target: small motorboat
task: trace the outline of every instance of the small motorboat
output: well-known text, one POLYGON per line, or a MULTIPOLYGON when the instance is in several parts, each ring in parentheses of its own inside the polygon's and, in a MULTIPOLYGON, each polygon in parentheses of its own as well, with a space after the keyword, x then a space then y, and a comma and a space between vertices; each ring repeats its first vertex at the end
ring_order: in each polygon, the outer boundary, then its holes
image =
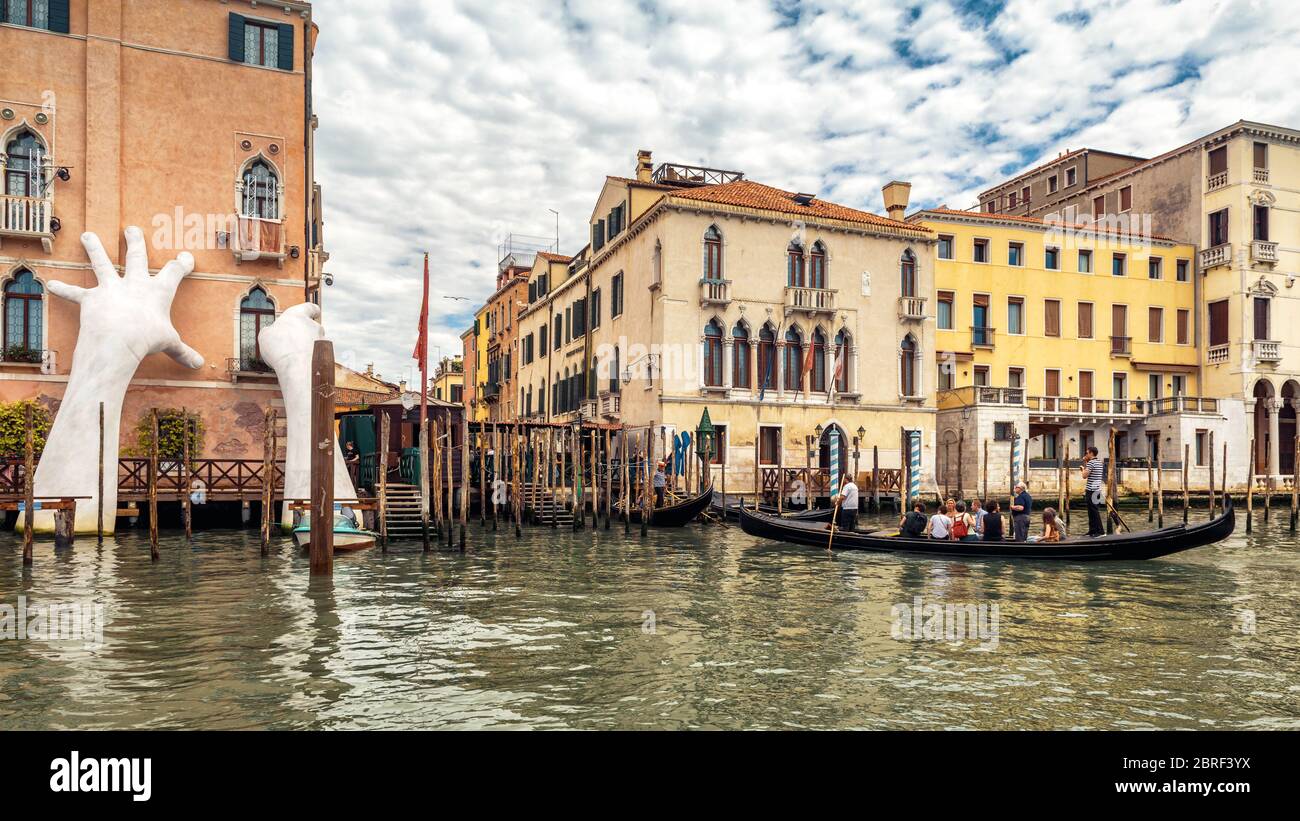
MULTIPOLYGON (((802 521, 821 522, 829 522, 833 512, 830 508, 796 509, 786 508, 779 514, 777 506, 764 503, 758 506, 758 511, 768 515, 775 516, 780 515, 787 519, 802 521)), ((744 500, 733 497, 727 500, 725 515, 728 520, 739 520, 739 511, 744 506, 744 500)), ((712 514, 720 516, 724 513, 720 494, 716 494, 709 509, 712 514)))
MULTIPOLYGON (((376 542, 376 533, 359 528, 351 517, 335 513, 333 525, 333 540, 335 552, 349 552, 372 548, 376 542)), ((310 523, 309 516, 305 514, 294 527, 292 533, 295 542, 299 548, 307 548, 310 544, 310 523)))
MULTIPOLYGON (((652 510, 648 524, 657 527, 681 527, 692 521, 709 506, 714 494, 712 485, 698 495, 676 503, 668 504, 652 510)), ((637 524, 641 523, 641 509, 634 506, 630 513, 630 522, 637 524)))
MULTIPOLYGON (((981 558, 1086 561, 1118 561, 1156 558, 1219 542, 1228 537, 1235 529, 1235 515, 1230 497, 1225 497, 1223 513, 1206 522, 1189 526, 1179 525, 1150 531, 1128 532, 1093 538, 1078 536, 1058 542, 1020 542, 948 541, 835 530, 833 548, 895 553, 906 553, 948 558, 981 558)), ((742 508, 740 512, 741 528, 748 534, 781 541, 825 549, 831 543, 829 525, 789 520, 742 508)))

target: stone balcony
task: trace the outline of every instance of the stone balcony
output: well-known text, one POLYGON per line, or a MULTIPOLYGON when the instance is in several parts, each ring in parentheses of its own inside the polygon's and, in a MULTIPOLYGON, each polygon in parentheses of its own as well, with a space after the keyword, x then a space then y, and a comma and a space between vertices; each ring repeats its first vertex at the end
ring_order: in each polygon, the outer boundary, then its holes
POLYGON ((730 287, 731 281, 726 279, 717 279, 701 278, 700 283, 700 306, 710 306, 727 305, 731 302, 730 287))
POLYGON ((1253 340, 1252 345, 1252 352, 1256 362, 1274 364, 1281 361, 1280 342, 1273 340, 1253 340))
POLYGON ((53 236, 59 222, 53 216, 52 198, 39 198, 5 195, 0 197, 0 238, 9 237, 19 239, 36 239, 41 241, 43 249, 46 254, 52 253, 53 236))
POLYGON ((802 313, 810 315, 825 314, 831 315, 835 313, 835 290, 788 286, 785 290, 785 314, 796 313, 802 313))
POLYGON ((1229 361, 1230 355, 1230 347, 1227 343, 1226 344, 1212 345, 1207 348, 1207 363, 1211 365, 1223 364, 1229 361))
POLYGON ((1275 265, 1278 261, 1278 243, 1269 241, 1256 240, 1251 243, 1251 257, 1254 262, 1271 265, 1275 265))
POLYGON ((1211 192, 1227 186, 1228 182, 1228 174, 1226 170, 1218 173, 1206 176, 1206 191, 1211 192))
POLYGON ((905 296, 898 299, 898 314, 900 319, 907 321, 923 321, 926 317, 926 297, 905 296))
POLYGON ((1198 257, 1200 268, 1204 270, 1221 265, 1230 265, 1232 258, 1232 245, 1228 242, 1199 251, 1198 257))

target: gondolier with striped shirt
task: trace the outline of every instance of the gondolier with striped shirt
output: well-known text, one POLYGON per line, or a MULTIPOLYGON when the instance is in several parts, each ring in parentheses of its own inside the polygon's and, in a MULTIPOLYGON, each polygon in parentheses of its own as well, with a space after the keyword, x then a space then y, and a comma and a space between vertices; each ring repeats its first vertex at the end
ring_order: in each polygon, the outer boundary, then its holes
POLYGON ((1104 536, 1105 532, 1101 511, 1101 507, 1104 502, 1104 466, 1096 446, 1089 446, 1086 452, 1087 458, 1081 470, 1085 483, 1085 494, 1089 526, 1088 537, 1104 536))

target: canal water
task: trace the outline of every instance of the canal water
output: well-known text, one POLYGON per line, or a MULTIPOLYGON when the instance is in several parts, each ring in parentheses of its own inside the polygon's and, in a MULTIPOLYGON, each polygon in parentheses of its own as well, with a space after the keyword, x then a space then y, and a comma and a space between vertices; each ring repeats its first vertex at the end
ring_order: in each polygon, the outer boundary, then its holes
POLYGON ((1214 546, 1155 561, 1088 565, 941 560, 814 550, 754 539, 733 526, 703 525, 624 536, 621 526, 582 533, 529 527, 522 538, 470 524, 468 552, 422 552, 418 544, 337 557, 333 580, 311 582, 305 557, 285 540, 263 558, 254 530, 164 535, 159 563, 150 563, 147 536, 132 531, 97 548, 92 537, 61 553, 38 545, 35 567, 24 573, 19 540, 0 534, 0 606, 89 605, 84 613, 102 612, 102 639, 0 638, 0 728, 669 728, 1035 728, 1300 728, 1300 543, 1281 516, 1214 546))

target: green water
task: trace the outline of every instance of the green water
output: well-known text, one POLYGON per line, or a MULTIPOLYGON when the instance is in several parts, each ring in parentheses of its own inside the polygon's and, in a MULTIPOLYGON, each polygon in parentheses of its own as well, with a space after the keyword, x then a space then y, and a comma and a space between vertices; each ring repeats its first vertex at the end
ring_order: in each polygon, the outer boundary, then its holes
POLYGON ((731 527, 697 525, 625 538, 621 529, 574 533, 540 528, 494 534, 471 524, 469 552, 422 553, 417 544, 339 556, 332 581, 309 581, 306 558, 285 541, 263 558, 253 531, 164 536, 161 562, 150 563, 146 538, 129 532, 97 549, 92 538, 61 554, 38 545, 35 567, 24 572, 18 540, 0 535, 0 604, 90 601, 105 606, 103 642, 0 639, 0 728, 1300 728, 1300 602, 1300 542, 1281 519, 1213 546, 1151 562, 1070 565, 936 560, 813 550, 757 540, 731 527), (894 639, 891 605, 915 602, 998 607, 996 642, 894 639))

